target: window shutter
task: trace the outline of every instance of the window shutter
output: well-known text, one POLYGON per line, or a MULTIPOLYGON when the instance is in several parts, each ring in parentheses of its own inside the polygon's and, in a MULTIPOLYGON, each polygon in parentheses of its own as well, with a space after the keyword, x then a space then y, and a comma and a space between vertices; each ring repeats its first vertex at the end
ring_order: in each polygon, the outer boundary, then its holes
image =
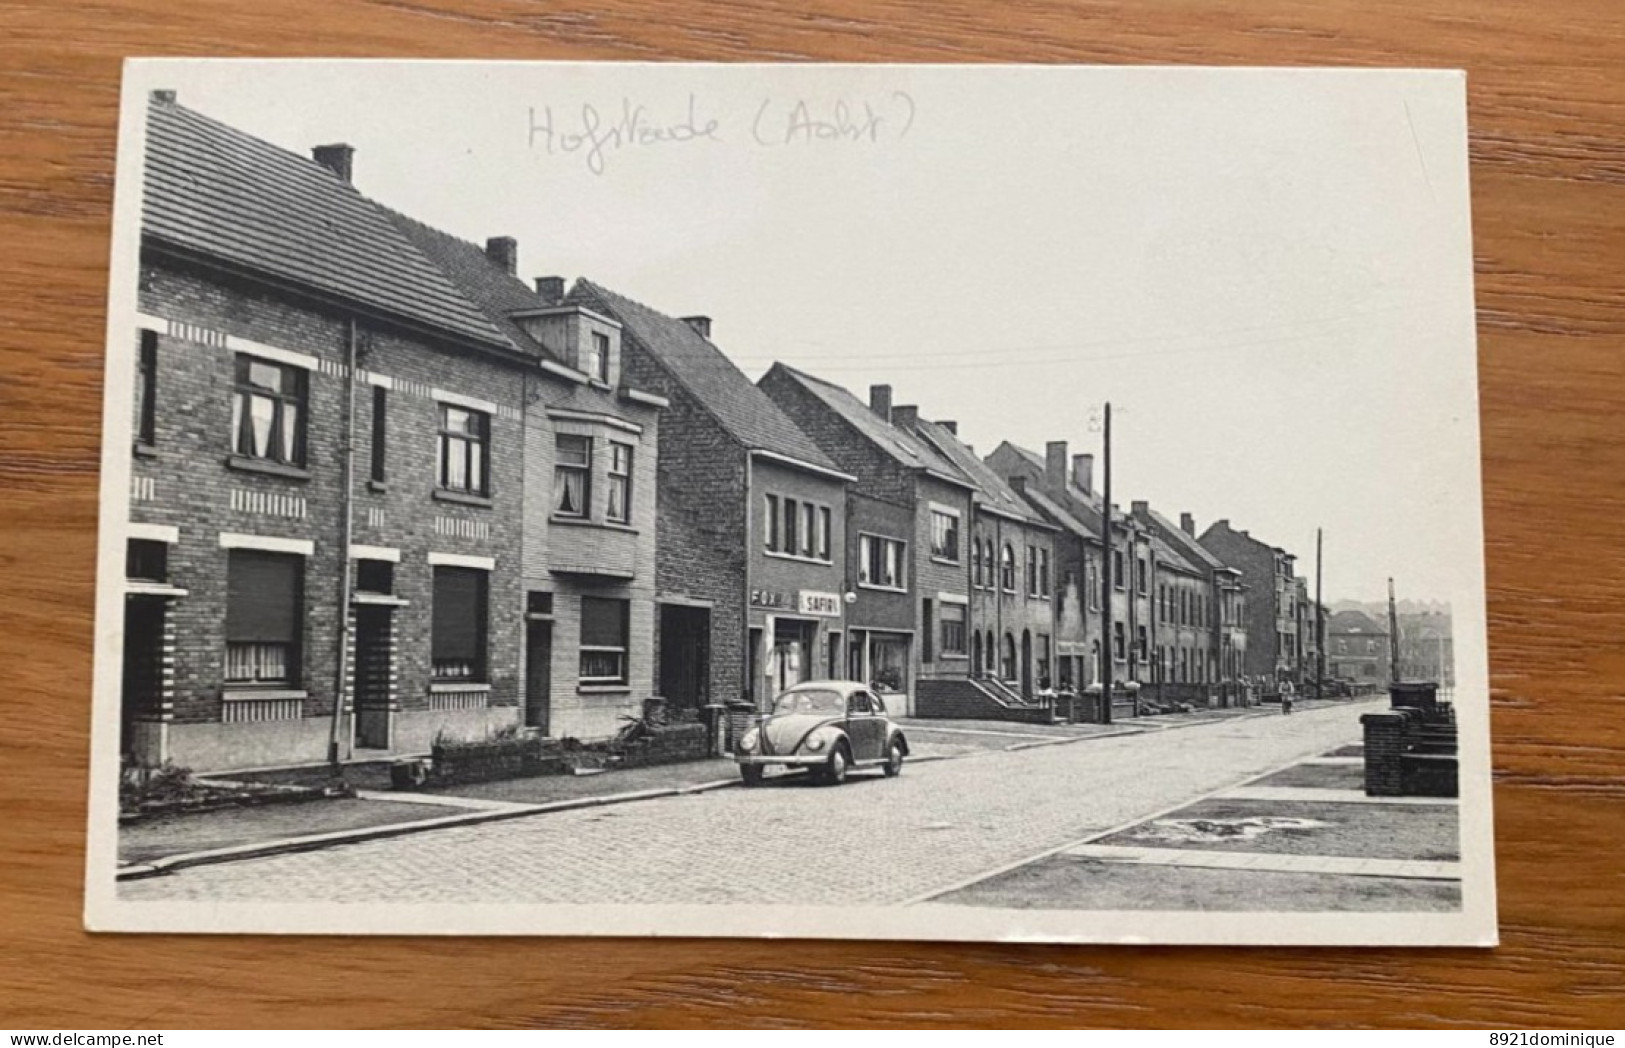
POLYGON ((296 643, 299 628, 303 567, 303 558, 296 554, 283 554, 244 550, 231 550, 228 562, 227 640, 239 643, 296 643))
POLYGON ((484 594, 486 573, 475 568, 435 567, 432 621, 432 657, 436 660, 465 660, 477 662, 481 657, 480 642, 485 610, 484 594))
POLYGON ((581 602, 582 622, 581 642, 584 646, 621 648, 626 646, 626 601, 616 599, 583 597, 581 602))

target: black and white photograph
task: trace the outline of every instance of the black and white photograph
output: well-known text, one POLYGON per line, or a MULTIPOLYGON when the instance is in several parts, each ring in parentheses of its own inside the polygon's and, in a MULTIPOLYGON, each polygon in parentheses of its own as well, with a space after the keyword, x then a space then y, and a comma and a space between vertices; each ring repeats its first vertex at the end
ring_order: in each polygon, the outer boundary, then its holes
POLYGON ((1496 929, 1479 429, 1464 79, 1450 70, 140 60, 125 64, 109 292, 86 921, 92 931, 697 936, 1123 943, 1495 945, 1496 929))

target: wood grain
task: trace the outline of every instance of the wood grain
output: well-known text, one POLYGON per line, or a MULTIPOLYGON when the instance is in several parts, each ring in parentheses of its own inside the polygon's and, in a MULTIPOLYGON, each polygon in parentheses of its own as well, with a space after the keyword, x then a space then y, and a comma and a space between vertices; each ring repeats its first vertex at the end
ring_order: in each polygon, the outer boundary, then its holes
POLYGON ((1461 0, 1127 4, 1032 0, 1004 4, 785 0, 756 4, 630 0, 593 4, 403 0, 274 4, 107 0, 75 5, 0 3, 0 368, 0 524, 7 593, 0 615, 0 776, 0 1026, 75 1028, 223 1026, 932 1025, 1576 1027, 1625 1024, 1625 510, 1621 414, 1625 406, 1625 76, 1625 9, 1615 0, 1461 0), (1497 951, 1096 949, 729 942, 249 939, 87 936, 80 928, 103 324, 119 59, 137 54, 756 60, 971 61, 1450 66, 1469 70, 1494 700, 1493 731, 1503 943, 1497 951))

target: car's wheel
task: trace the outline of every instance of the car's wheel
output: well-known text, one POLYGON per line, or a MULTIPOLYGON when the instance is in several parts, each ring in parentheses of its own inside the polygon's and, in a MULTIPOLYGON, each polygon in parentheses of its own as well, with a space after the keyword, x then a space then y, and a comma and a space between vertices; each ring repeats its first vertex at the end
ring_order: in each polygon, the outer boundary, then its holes
POLYGON ((740 765, 741 778, 745 787, 756 787, 762 785, 764 780, 765 770, 761 765, 740 765))
POLYGON ((905 756, 902 741, 894 739, 889 746, 886 761, 884 765, 884 772, 886 777, 897 777, 901 773, 905 756))
POLYGON ((821 784, 829 786, 838 786, 845 782, 850 762, 849 755, 844 743, 838 743, 833 749, 820 776, 821 784))

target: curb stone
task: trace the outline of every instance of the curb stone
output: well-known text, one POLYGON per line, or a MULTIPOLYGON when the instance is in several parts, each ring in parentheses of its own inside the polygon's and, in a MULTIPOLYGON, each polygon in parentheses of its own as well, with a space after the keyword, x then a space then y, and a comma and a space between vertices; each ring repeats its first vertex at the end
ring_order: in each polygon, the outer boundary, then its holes
MULTIPOLYGON (((740 786, 740 780, 729 778, 680 787, 668 787, 488 810, 475 810, 453 815, 234 846, 224 848, 179 854, 117 868, 114 881, 146 879, 194 867, 255 859, 409 835, 417 833, 667 797, 699 794, 740 786)), ((910 757, 910 764, 962 759, 992 752, 1009 752, 1150 733, 1147 726, 1132 726, 1122 731, 1019 744, 996 751, 981 750, 910 757)), ((1232 720, 1252 719, 1246 715, 1232 720)), ((1202 723, 1226 723, 1222 720, 1202 723)))

